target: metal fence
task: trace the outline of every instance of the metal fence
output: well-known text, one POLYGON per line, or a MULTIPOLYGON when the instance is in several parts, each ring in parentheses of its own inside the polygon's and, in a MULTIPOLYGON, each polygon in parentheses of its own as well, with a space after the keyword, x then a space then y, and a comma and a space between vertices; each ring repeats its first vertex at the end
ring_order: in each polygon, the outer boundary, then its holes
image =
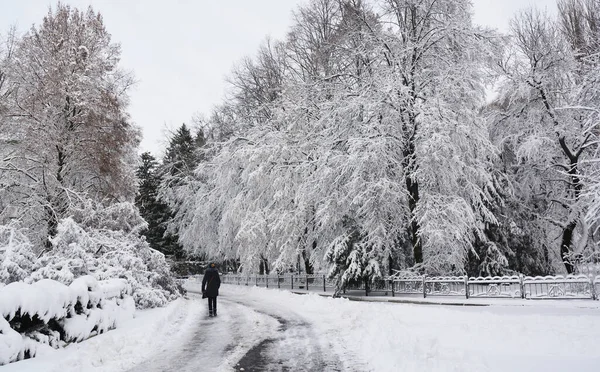
POLYGON ((325 291, 333 289, 335 286, 334 282, 326 277, 326 275, 315 274, 303 275, 292 274, 284 275, 237 275, 227 274, 222 276, 222 283, 240 285, 251 285, 269 288, 281 288, 297 290, 303 290, 321 289, 325 291))
MULTIPOLYGON (((476 277, 459 276, 455 277, 450 276, 442 277, 417 276, 391 277, 376 280, 368 284, 363 282, 348 285, 343 291, 364 291, 364 295, 409 295, 426 297, 433 296, 448 296, 470 298, 511 298, 534 299, 589 299, 598 300, 600 293, 600 275, 578 275, 534 277, 519 275, 512 276, 476 277)), ((315 274, 249 275, 227 274, 222 276, 222 282, 227 284, 261 286, 259 287, 288 289, 302 291, 335 291, 335 282, 323 274, 315 274)))

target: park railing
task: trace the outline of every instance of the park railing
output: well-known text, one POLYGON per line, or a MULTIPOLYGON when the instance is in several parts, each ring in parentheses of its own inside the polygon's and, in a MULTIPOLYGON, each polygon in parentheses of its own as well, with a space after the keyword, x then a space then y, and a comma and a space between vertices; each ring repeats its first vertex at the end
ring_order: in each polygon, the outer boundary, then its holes
MULTIPOLYGON (((446 296, 470 298, 511 298, 534 299, 589 299, 598 300, 600 293, 600 275, 582 275, 537 276, 533 277, 521 275, 484 277, 450 276, 392 276, 372 281, 368 283, 360 282, 348 285, 344 288, 343 292, 359 291, 367 295, 407 295, 427 297, 434 296, 446 296)), ((284 274, 258 275, 226 274, 222 276, 222 283, 229 284, 305 291, 335 292, 335 281, 330 279, 324 274, 284 274)))

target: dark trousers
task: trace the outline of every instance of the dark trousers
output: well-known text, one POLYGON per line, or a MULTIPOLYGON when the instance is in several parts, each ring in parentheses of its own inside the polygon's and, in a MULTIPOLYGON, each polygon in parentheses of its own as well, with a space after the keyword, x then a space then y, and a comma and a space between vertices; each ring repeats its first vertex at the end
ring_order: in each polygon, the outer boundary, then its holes
POLYGON ((217 312, 217 297, 208 297, 209 314, 216 314, 217 312))

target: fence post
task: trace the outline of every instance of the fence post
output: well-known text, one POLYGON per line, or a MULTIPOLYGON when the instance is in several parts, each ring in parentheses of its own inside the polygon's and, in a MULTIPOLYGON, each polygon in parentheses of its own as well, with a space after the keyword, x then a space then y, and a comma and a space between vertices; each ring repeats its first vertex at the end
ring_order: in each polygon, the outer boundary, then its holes
POLYGON ((323 289, 325 293, 326 291, 326 277, 327 276, 323 275, 323 289))
POLYGON ((291 274, 291 290, 295 289, 294 288, 294 276, 295 275, 291 274))
POLYGON ((268 288, 268 284, 269 276, 267 273, 266 278, 266 288, 268 288))
POLYGON ((465 289, 466 299, 469 299, 469 290, 468 277, 469 276, 465 275, 465 289))
POLYGON ((278 273, 277 275, 277 279, 278 289, 280 289, 280 277, 278 273))
POLYGON ((519 274, 520 285, 521 297, 523 299, 527 298, 526 297, 525 295, 524 278, 522 274, 519 274))
POLYGON ((598 298, 598 294, 596 292, 595 284, 595 280, 593 275, 591 275, 589 276, 591 288, 592 300, 596 300, 598 298))
POLYGON ((308 274, 305 275, 306 279, 306 291, 310 290, 309 289, 308 274))
POLYGON ((258 275, 255 275, 255 285, 258 286, 258 275))
POLYGON ((426 275, 423 275, 423 298, 426 298, 426 275))
POLYGON ((391 287, 392 297, 395 297, 395 283, 393 279, 390 280, 391 284, 391 287))

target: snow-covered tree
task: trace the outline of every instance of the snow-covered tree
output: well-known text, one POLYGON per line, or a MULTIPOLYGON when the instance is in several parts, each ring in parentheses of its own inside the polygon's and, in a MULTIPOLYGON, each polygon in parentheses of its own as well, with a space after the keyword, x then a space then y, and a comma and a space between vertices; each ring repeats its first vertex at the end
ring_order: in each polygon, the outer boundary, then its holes
POLYGON ((134 165, 136 161, 135 149, 139 141, 139 130, 130 123, 125 109, 128 102, 128 89, 133 80, 130 75, 119 68, 120 46, 113 43, 103 24, 102 17, 91 9, 84 12, 59 3, 55 9, 49 11, 41 25, 32 27, 30 31, 17 41, 13 54, 16 63, 11 63, 6 72, 12 91, 8 98, 8 110, 4 111, 0 130, 4 139, 0 178, 11 188, 2 196, 37 225, 46 225, 47 229, 40 229, 40 236, 54 235, 59 220, 67 215, 71 204, 80 194, 94 195, 97 199, 112 200, 132 200, 135 192, 134 165))
POLYGON ((140 131, 130 121, 126 111, 132 76, 119 68, 120 46, 112 42, 100 15, 90 8, 84 12, 59 3, 54 10, 50 9, 40 26, 34 26, 20 38, 10 31, 0 44, 0 281, 3 285, 15 281, 35 282, 44 279, 55 279, 67 285, 87 274, 99 279, 125 278, 134 291, 137 307, 161 306, 179 295, 179 291, 163 254, 149 247, 141 232, 148 226, 133 203, 137 184, 135 169, 140 131))
MULTIPOLYGON (((375 278, 385 270, 420 263, 430 272, 462 272, 476 241, 485 241, 484 226, 497 223, 491 209, 496 200, 495 181, 491 175, 495 153, 479 110, 484 102, 483 59, 486 55, 488 33, 471 26, 469 2, 440 1, 381 1, 377 2, 314 0, 296 10, 292 28, 284 43, 268 43, 254 60, 246 60, 231 78, 234 88, 233 98, 209 121, 213 133, 227 133, 206 146, 207 159, 196 171, 196 186, 175 196, 182 207, 176 209, 180 236, 186 250, 200 249, 222 259, 239 259, 243 270, 260 271, 266 266, 285 271, 302 261, 306 272, 331 266, 332 275, 349 280, 375 278)), ((505 266, 503 257, 496 257, 497 261, 505 266)))
POLYGON ((500 66, 504 79, 497 105, 498 111, 494 130, 506 156, 512 158, 510 177, 518 197, 540 221, 537 227, 548 231, 539 243, 557 249, 551 249, 555 262, 561 262, 568 273, 575 272, 576 264, 588 246, 590 235, 589 225, 585 217, 588 213, 589 201, 583 196, 588 188, 588 178, 594 174, 597 166, 593 164, 593 157, 598 146, 597 51, 590 54, 590 48, 581 46, 591 35, 578 35, 586 32, 580 23, 585 21, 564 12, 576 12, 583 3, 579 1, 562 1, 559 11, 563 18, 562 24, 536 9, 525 11, 515 18, 512 24, 513 47, 508 49, 500 66))
POLYGON ((169 207, 158 199, 158 193, 161 181, 161 177, 159 173, 159 164, 154 157, 148 152, 141 154, 141 163, 136 174, 139 180, 139 188, 135 200, 135 204, 139 209, 141 215, 149 225, 141 232, 146 238, 151 247, 167 255, 179 254, 181 250, 177 242, 177 237, 167 232, 167 228, 172 217, 172 213, 169 207))

